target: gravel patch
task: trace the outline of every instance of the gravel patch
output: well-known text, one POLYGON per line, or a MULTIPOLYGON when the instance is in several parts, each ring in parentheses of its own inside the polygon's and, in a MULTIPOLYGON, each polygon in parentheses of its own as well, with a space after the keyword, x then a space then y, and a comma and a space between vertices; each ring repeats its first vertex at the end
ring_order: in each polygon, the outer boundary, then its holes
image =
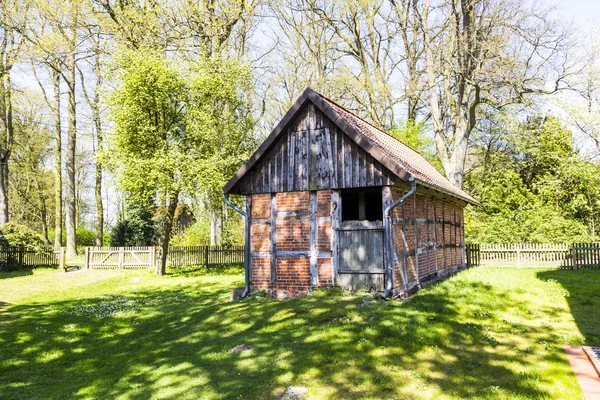
POLYGON ((286 390, 281 397, 281 400, 296 399, 302 399, 307 392, 308 390, 307 388, 299 386, 291 386, 286 389, 286 390))
POLYGON ((248 352, 253 350, 253 347, 245 344, 241 344, 229 349, 229 352, 233 353, 248 352))

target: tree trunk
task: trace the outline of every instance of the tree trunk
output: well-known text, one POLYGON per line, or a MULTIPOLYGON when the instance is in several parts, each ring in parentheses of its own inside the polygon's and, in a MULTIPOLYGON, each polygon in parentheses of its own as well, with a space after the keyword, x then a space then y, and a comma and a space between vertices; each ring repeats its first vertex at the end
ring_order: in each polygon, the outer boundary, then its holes
MULTIPOLYGON (((93 114, 97 137, 97 152, 102 151, 103 145, 103 139, 102 126, 99 105, 100 100, 99 91, 102 80, 100 60, 100 51, 99 47, 96 51, 95 60, 96 86, 94 91, 93 114)), ((103 212, 102 189, 102 166, 97 157, 96 158, 95 194, 96 202, 96 246, 101 247, 103 243, 103 212)))
POLYGON ((220 213, 215 210, 211 211, 210 230, 210 246, 216 246, 221 243, 222 221, 222 217, 220 213))
POLYGON ((47 209, 46 204, 46 200, 44 196, 41 191, 38 182, 38 189, 40 204, 40 215, 42 224, 43 232, 44 244, 48 246, 51 245, 51 241, 49 239, 48 232, 47 209))
POLYGON ((8 164, 10 153, 8 150, 0 150, 0 225, 4 224, 9 222, 8 201, 8 175, 9 171, 8 164))
MULTIPOLYGON (((96 246, 101 247, 103 244, 103 210, 102 187, 102 168, 98 161, 96 163, 96 177, 95 187, 96 209, 97 216, 96 223, 96 246)), ((101 145, 101 139, 98 139, 98 144, 101 145)))
POLYGON ((169 245, 174 219, 174 217, 178 203, 179 192, 175 191, 169 198, 169 202, 166 209, 166 213, 161 230, 160 249, 160 259, 156 266, 155 273, 157 275, 164 275, 166 272, 166 267, 169 245))
POLYGON ((75 89, 76 85, 75 78, 76 67, 75 52, 73 49, 68 57, 68 79, 67 83, 68 87, 68 135, 66 159, 66 215, 67 251, 67 257, 71 258, 77 256, 76 239, 76 183, 75 169, 76 141, 77 137, 76 130, 76 96, 75 89))
POLYGON ((10 75, 10 69, 5 65, 0 65, 0 68, 3 70, 1 75, 0 100, 0 121, 2 124, 2 143, 0 149, 0 225, 9 222, 9 212, 8 208, 9 204, 8 195, 8 163, 10 156, 14 133, 12 110, 12 95, 10 75))
POLYGON ((54 86, 55 108, 54 110, 55 116, 55 180, 54 194, 55 200, 55 224, 54 247, 58 251, 62 245, 62 224, 63 220, 62 215, 62 146, 61 129, 61 108, 60 91, 61 75, 59 71, 53 68, 53 80, 54 86))

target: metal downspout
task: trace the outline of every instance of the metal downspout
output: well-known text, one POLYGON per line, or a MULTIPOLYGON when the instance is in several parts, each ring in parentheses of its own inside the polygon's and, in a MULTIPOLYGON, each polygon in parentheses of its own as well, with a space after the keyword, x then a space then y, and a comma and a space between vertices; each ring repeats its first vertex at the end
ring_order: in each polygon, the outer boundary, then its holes
POLYGON ((242 210, 229 201, 229 194, 224 193, 224 197, 225 203, 243 216, 245 221, 245 258, 244 262, 245 272, 245 286, 244 291, 242 294, 242 300, 248 295, 250 288, 250 230, 249 219, 247 213, 242 210))
POLYGON ((393 287, 393 266, 394 262, 392 240, 392 228, 391 213, 393 209, 402 203, 416 192, 417 183, 414 177, 410 176, 409 181, 411 184, 411 190, 399 199, 385 208, 384 213, 384 235, 386 250, 386 254, 385 258, 386 262, 386 287, 382 297, 386 299, 393 287))

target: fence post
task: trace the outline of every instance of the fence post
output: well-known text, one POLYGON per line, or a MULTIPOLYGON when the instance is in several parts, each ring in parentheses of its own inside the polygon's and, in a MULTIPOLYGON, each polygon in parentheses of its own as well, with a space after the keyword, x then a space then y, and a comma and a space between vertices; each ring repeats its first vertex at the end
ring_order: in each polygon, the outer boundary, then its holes
POLYGON ((22 267, 24 263, 24 247, 22 246, 18 248, 17 259, 17 264, 20 266, 18 267, 22 267))
POLYGON ((89 261, 90 249, 89 247, 85 247, 84 254, 84 267, 85 269, 89 269, 89 261))
POLYGON ((66 271, 65 248, 64 247, 60 247, 58 251, 59 253, 59 267, 64 270, 66 271))
POLYGON ((204 265, 206 267, 208 266, 209 256, 209 246, 205 246, 205 250, 204 265))
POLYGON ((521 267, 521 248, 522 244, 520 243, 518 244, 517 245, 517 266, 521 267))
POLYGON ((156 268, 156 246, 151 246, 150 261, 150 267, 152 268, 156 268))
POLYGON ((124 260, 124 247, 119 247, 118 265, 118 268, 121 269, 123 268, 124 260))

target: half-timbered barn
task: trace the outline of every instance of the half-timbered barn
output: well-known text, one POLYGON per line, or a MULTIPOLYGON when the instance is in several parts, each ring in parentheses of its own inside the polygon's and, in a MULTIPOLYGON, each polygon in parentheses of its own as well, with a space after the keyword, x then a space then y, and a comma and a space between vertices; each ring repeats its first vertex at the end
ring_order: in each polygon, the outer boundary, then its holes
POLYGON ((309 293, 313 288, 339 286, 352 290, 361 289, 382 291, 385 295, 406 293, 418 287, 421 283, 457 270, 465 265, 463 211, 465 204, 477 202, 438 171, 418 152, 308 87, 260 147, 229 181, 223 190, 228 204, 234 206, 228 199, 228 194, 245 195, 246 201, 245 211, 237 208, 246 218, 246 293, 263 289, 275 297, 292 297, 309 293))

